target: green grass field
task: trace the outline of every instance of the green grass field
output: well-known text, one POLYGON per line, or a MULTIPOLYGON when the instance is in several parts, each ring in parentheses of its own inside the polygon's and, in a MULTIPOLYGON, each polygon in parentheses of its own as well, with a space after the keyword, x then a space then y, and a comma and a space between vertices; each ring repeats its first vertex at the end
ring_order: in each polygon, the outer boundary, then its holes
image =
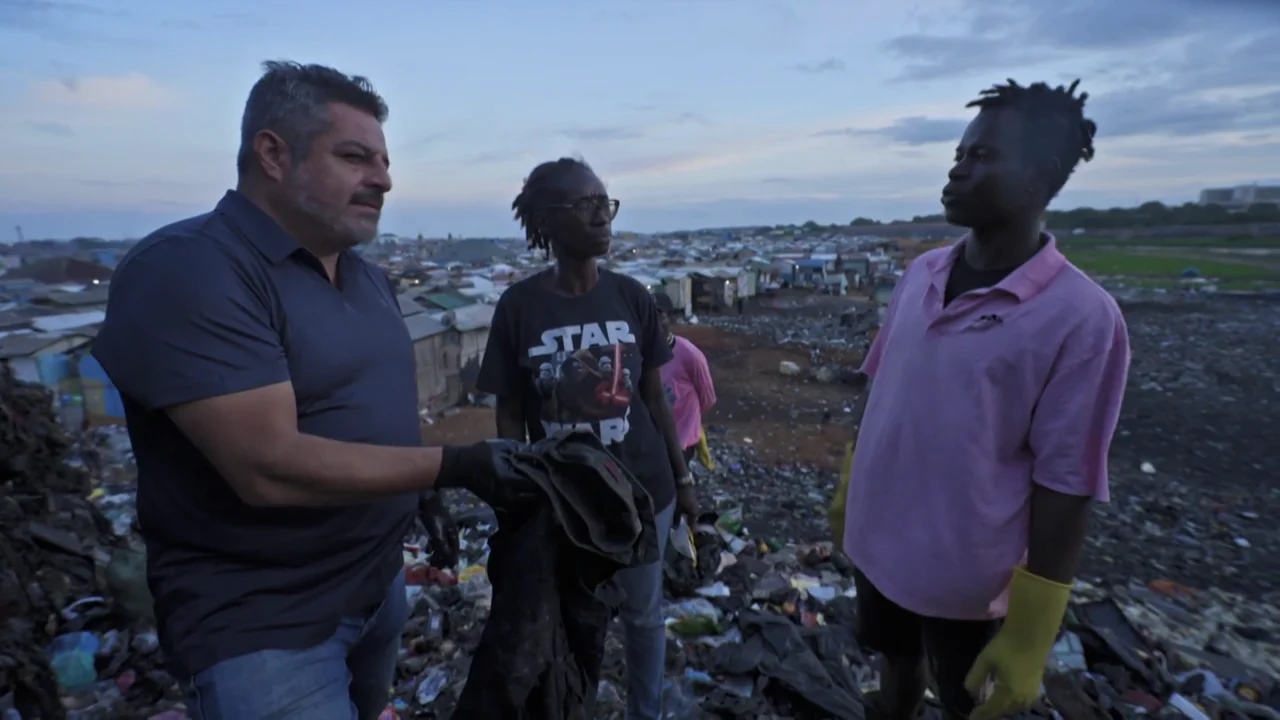
MULTIPOLYGON (((1263 264, 1252 264, 1246 257, 1236 261, 1219 260, 1200 256, 1159 252, 1149 253, 1138 250, 1102 249, 1076 249, 1066 248, 1065 253, 1072 262, 1085 271, 1095 274, 1170 277, 1180 276, 1184 270, 1194 267, 1202 277, 1230 279, 1280 279, 1280 271, 1263 264)), ((1280 259, 1273 259, 1272 263, 1280 263, 1280 259)))
MULTIPOLYGON (((1212 285, 1221 291, 1269 291, 1280 290, 1280 278, 1268 280, 1250 279, 1216 279, 1212 281, 1212 285)), ((1125 276, 1123 283, 1126 287, 1173 289, 1188 287, 1185 281, 1177 278, 1147 277, 1137 277, 1125 276)))
POLYGON ((1133 247, 1186 248, 1275 249, 1280 249, 1280 237, 1193 237, 1121 239, 1112 237, 1074 236, 1063 233, 1057 237, 1060 246, 1064 248, 1133 247))
POLYGON ((1095 276, 1123 277, 1127 286, 1175 288, 1184 282, 1182 275, 1185 270, 1194 269, 1203 278, 1224 290, 1280 289, 1280 237, 1207 237, 1123 239, 1108 237, 1062 235, 1059 239, 1059 247, 1076 266, 1095 276), (1226 250, 1253 250, 1270 251, 1263 254, 1230 253, 1226 250))

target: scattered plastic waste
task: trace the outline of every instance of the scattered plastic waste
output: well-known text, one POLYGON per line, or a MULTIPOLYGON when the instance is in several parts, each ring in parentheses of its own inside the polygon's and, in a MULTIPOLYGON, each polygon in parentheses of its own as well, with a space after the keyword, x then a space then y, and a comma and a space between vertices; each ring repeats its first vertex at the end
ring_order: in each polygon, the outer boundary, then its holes
POLYGON ((89 686, 96 682, 98 678, 95 666, 95 657, 101 646, 99 638, 91 632, 76 632, 62 635, 54 639, 47 650, 51 664, 60 686, 65 690, 73 692, 89 686))
POLYGON ((1049 661, 1049 666, 1061 672, 1076 670, 1088 670, 1083 648, 1078 636, 1070 632, 1065 632, 1060 637, 1051 650, 1049 661))
MULTIPOLYGON (((1280 574, 1279 500, 1265 489, 1280 470, 1273 451, 1280 337, 1277 304, 1244 300, 1155 305, 1147 299, 1123 304, 1134 348, 1129 392, 1112 456, 1112 503, 1098 504, 1074 601, 1048 662, 1042 701, 1032 715, 1063 720, 1148 717, 1280 720, 1280 574)), ((848 559, 827 544, 825 510, 835 485, 834 471, 811 465, 764 425, 706 425, 716 468, 698 475, 705 516, 673 530, 666 566, 668 652, 667 710, 671 718, 853 717, 829 709, 878 686, 873 659, 851 642, 855 602, 848 559), (783 661, 770 654, 775 645, 799 654, 783 661)), ((17 383, 0 371, 0 540, 0 614, 17 621, 0 624, 0 718, 6 720, 184 719, 181 688, 166 674, 150 611, 134 506, 134 460, 122 427, 69 433, 59 424, 46 391, 17 383)), ((462 531, 463 559, 455 573, 430 568, 418 538, 406 538, 406 594, 412 607, 387 718, 449 717, 488 612, 487 539, 497 527, 491 510, 448 497, 462 531)), ((841 388, 848 360, 827 352, 789 378, 762 372, 788 391, 820 384, 819 395, 796 395, 798 401, 726 388, 716 413, 781 416, 792 426, 848 423, 852 397, 841 388)), ((745 329, 771 339, 763 352, 814 345, 864 351, 863 331, 821 319, 748 314, 737 318, 706 316, 704 325, 745 329)), ((625 706, 625 663, 620 631, 610 631, 597 696, 597 718, 620 720, 625 706)))
POLYGON ((449 674, 441 668, 431 668, 426 675, 418 684, 415 693, 415 697, 419 705, 425 706, 430 704, 436 700, 449 681, 449 674))

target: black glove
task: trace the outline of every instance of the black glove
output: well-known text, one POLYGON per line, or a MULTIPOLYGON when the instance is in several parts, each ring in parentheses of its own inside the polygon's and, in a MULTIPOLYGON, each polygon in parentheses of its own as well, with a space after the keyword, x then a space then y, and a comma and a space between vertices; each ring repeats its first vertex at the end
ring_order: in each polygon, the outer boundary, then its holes
POLYGON ((514 454, 528 448, 524 443, 511 440, 485 440, 471 445, 459 446, 444 446, 440 473, 435 483, 435 488, 460 488, 468 490, 496 511, 514 511, 526 506, 544 496, 542 488, 514 469, 510 461, 514 454))
POLYGON ((458 529, 449 511, 445 505, 441 492, 427 491, 420 495, 418 516, 428 535, 428 552, 432 566, 439 568, 453 568, 458 564, 460 552, 460 541, 458 529))

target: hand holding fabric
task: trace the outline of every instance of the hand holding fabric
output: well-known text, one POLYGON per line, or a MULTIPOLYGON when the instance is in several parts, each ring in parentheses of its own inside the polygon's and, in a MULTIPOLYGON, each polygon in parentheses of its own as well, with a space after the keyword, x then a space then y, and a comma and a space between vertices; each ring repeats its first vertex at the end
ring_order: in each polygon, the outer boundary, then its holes
POLYGON ((441 492, 427 491, 420 495, 418 517, 427 533, 428 541, 428 552, 432 566, 443 569, 455 567, 458 563, 460 552, 460 541, 458 528, 444 502, 441 492))
POLYGON ((979 655, 965 680, 966 689, 975 696, 989 678, 994 680, 994 688, 990 696, 970 714, 970 720, 995 720, 1030 708, 1039 695, 1045 663, 1055 641, 1069 600, 1071 586, 1043 579, 1018 566, 1014 572, 1009 594, 1008 613, 1002 628, 979 655))
POLYGON ((435 484, 435 488, 459 488, 468 490, 497 511, 516 511, 545 496, 538 485, 512 468, 511 459, 516 453, 527 450, 527 445, 518 441, 494 439, 463 446, 444 446, 440 471, 435 484))

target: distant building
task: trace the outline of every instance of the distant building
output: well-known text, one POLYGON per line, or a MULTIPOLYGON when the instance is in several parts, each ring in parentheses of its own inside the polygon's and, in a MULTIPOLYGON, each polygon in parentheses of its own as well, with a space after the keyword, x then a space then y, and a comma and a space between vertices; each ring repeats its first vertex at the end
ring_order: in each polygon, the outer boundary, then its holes
POLYGON ((411 340, 414 344, 420 407, 430 413, 435 413, 457 404, 463 394, 457 364, 457 352, 450 352, 451 344, 456 346, 457 339, 450 343, 449 330, 443 323, 422 311, 404 318, 411 340))
POLYGON ((1219 205, 1229 210, 1238 211, 1246 210, 1252 205, 1261 203, 1280 204, 1280 186, 1243 185, 1227 188, 1214 188, 1202 190, 1200 194, 1199 205, 1219 205))
POLYGON ((112 269, 97 263, 69 257, 55 257, 37 260, 8 271, 2 278, 6 280, 26 279, 49 285, 59 285, 70 284, 87 285, 110 280, 112 269))
POLYGON ((505 263, 513 260, 517 254, 512 248, 504 246, 493 240, 485 239, 469 239, 456 241, 442 245, 429 257, 432 262, 441 265, 448 265, 454 263, 470 266, 490 265, 501 262, 505 263))

